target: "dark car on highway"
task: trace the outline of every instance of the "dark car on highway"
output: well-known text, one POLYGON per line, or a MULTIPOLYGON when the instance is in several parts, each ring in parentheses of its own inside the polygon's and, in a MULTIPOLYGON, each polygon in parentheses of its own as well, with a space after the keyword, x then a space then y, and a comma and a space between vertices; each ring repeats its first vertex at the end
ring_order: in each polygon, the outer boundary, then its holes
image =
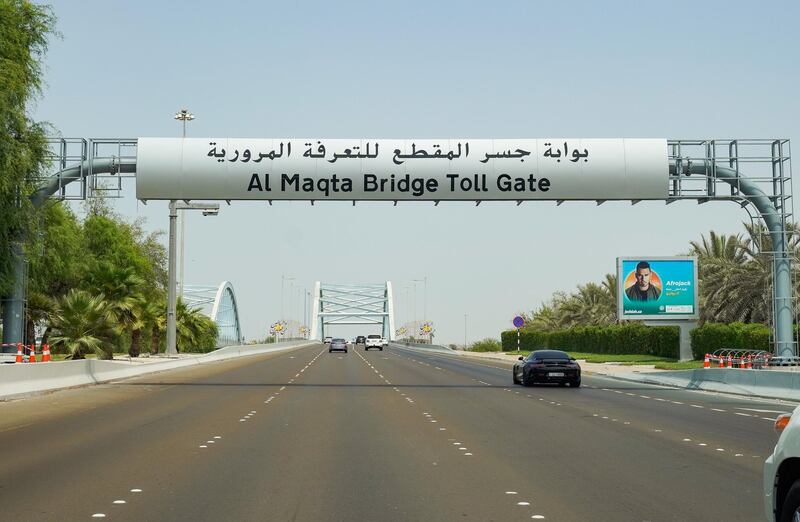
POLYGON ((556 350, 539 350, 531 353, 525 358, 519 356, 519 361, 514 364, 512 377, 514 384, 521 384, 525 386, 541 383, 557 383, 560 387, 568 384, 572 387, 579 387, 581 383, 581 369, 578 363, 565 352, 556 350))
POLYGON ((356 337, 355 343, 358 344, 365 344, 366 338, 365 336, 361 335, 360 335, 356 337))
POLYGON ((345 339, 341 338, 334 338, 329 345, 329 353, 336 351, 343 351, 347 354, 347 343, 345 339))

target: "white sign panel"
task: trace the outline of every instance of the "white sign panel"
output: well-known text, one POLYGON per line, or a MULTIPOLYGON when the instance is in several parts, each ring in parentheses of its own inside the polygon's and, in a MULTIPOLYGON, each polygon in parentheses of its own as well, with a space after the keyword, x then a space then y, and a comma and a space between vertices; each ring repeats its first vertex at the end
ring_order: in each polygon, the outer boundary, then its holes
POLYGON ((138 199, 231 200, 574 200, 664 199, 667 195, 668 179, 667 143, 665 139, 580 139, 562 138, 540 139, 353 139, 139 138, 136 175, 138 199))

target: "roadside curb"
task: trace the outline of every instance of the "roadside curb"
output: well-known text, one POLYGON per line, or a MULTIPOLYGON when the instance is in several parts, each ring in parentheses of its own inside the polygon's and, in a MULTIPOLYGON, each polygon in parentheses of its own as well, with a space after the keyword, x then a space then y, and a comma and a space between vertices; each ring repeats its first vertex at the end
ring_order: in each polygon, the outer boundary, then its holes
POLYGON ((317 343, 301 341, 291 341, 275 345, 241 345, 225 347, 196 357, 142 364, 119 361, 89 359, 48 363, 0 365, 0 401, 17 399, 40 393, 103 383, 197 365, 306 347, 317 343))
POLYGON ((710 392, 738 396, 771 400, 779 400, 800 401, 800 389, 782 388, 771 386, 747 386, 730 384, 714 380, 693 380, 678 376, 670 376, 650 373, 646 374, 628 374, 624 375, 614 374, 593 373, 591 374, 621 381, 663 386, 678 389, 684 389, 692 391, 710 392))

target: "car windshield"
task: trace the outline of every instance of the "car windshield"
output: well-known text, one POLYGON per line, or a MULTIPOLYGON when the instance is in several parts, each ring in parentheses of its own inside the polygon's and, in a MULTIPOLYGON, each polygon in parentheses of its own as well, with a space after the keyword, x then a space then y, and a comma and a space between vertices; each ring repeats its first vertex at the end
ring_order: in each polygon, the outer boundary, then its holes
POLYGON ((345 339, 340 338, 336 338, 331 341, 338 344, 339 343, 346 343, 345 339))
POLYGON ((368 338, 371 339, 381 339, 381 336, 379 335, 369 335, 368 338))

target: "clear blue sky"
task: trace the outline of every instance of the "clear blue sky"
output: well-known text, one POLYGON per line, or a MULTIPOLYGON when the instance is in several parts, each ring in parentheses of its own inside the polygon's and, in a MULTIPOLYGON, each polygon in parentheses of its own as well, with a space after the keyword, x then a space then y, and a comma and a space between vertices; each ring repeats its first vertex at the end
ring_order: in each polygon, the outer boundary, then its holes
MULTIPOLYGON (((171 116, 184 105, 198 116, 188 127, 189 136, 274 137, 534 137, 799 138, 798 2, 414 2, 130 2, 106 1, 54 2, 63 39, 53 42, 46 58, 46 88, 33 116, 52 122, 64 137, 179 136, 180 128, 171 116)), ((239 296, 246 337, 259 337, 280 314, 280 275, 294 275, 296 284, 310 289, 315 280, 335 282, 392 280, 398 290, 398 323, 407 320, 406 289, 413 279, 428 277, 428 313, 442 342, 464 342, 464 314, 468 314, 468 340, 499 335, 517 311, 531 310, 557 290, 568 290, 612 272, 618 255, 673 255, 686 251, 688 242, 709 231, 740 232, 747 215, 734 204, 609 203, 598 208, 592 203, 482 204, 373 204, 323 203, 235 204, 213 219, 194 215, 188 219, 186 282, 211 284, 228 278, 239 296)), ((166 203, 137 204, 130 189, 117 208, 128 217, 146 217, 151 229, 167 228, 166 203)), ((417 285, 418 316, 422 315, 422 289, 417 285)))

